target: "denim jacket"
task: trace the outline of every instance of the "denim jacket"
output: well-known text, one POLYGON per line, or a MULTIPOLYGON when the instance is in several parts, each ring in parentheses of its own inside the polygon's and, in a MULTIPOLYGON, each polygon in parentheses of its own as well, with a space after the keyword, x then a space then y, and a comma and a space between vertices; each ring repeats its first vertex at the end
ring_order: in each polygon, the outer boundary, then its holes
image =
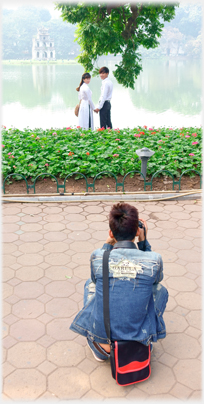
POLYGON ((146 345, 166 336, 165 324, 162 317, 168 298, 168 291, 159 283, 163 278, 163 262, 160 254, 151 251, 151 247, 147 240, 138 243, 138 250, 134 243, 130 242, 133 248, 120 248, 122 242, 115 243, 114 248, 109 244, 104 244, 102 249, 98 249, 93 252, 90 259, 91 263, 91 279, 95 286, 95 292, 86 302, 82 310, 77 314, 70 327, 70 329, 99 343, 108 343, 107 336, 105 331, 103 313, 103 284, 102 263, 104 250, 111 250, 109 258, 109 297, 111 340, 136 340, 146 345))

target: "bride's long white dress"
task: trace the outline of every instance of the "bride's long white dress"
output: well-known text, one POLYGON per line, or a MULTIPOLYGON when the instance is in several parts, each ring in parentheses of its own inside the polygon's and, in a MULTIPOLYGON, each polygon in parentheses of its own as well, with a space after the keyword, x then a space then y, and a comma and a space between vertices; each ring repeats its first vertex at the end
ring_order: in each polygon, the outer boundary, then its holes
POLYGON ((81 87, 80 88, 79 94, 79 98, 81 101, 80 105, 78 118, 79 126, 84 129, 89 129, 89 104, 90 106, 90 111, 91 125, 91 129, 94 130, 93 113, 93 109, 94 111, 95 107, 92 100, 92 91, 91 91, 86 83, 83 83, 81 87))

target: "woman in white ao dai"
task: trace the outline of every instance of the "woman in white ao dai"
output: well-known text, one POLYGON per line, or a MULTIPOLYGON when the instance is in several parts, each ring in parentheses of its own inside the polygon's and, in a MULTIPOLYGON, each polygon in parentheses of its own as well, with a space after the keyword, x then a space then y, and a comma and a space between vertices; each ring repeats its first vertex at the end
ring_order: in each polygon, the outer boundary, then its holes
POLYGON ((80 127, 84 129, 90 129, 94 130, 93 113, 93 109, 94 111, 95 107, 92 100, 92 92, 89 88, 88 84, 89 84, 91 79, 91 75, 88 73, 83 73, 82 78, 79 87, 75 90, 79 91, 79 98, 81 101, 79 110, 78 121, 80 127))

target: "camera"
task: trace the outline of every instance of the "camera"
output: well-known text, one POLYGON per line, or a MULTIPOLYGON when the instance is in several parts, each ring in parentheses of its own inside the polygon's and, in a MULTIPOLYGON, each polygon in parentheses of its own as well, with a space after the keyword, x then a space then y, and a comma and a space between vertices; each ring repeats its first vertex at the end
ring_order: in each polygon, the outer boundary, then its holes
POLYGON ((146 240, 146 229, 143 223, 143 221, 142 223, 139 219, 138 223, 138 227, 141 228, 145 229, 144 230, 144 236, 146 240))

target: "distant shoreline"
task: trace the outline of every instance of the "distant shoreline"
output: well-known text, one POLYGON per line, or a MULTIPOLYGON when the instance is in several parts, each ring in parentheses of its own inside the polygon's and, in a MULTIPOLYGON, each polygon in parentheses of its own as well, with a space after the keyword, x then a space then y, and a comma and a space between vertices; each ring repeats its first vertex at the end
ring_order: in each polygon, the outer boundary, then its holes
MULTIPOLYGON (((43 65, 49 64, 47 65, 53 64, 57 64, 61 65, 66 64, 74 65, 75 64, 80 64, 74 59, 66 59, 48 60, 31 60, 33 59, 25 60, 10 59, 8 60, 2 60, 2 64, 5 65, 25 65, 38 64, 36 65, 45 64, 43 65)), ((173 60, 186 60, 191 59, 190 57, 182 55, 171 55, 169 56, 163 55, 159 56, 148 56, 143 56, 143 60, 150 59, 154 59, 173 60)), ((109 55, 109 58, 117 58, 118 54, 117 56, 109 55)), ((198 57, 194 59, 203 59, 198 57)))
POLYGON ((2 60, 2 64, 5 65, 21 65, 26 64, 24 65, 37 64, 62 64, 60 65, 67 64, 77 64, 79 63, 75 60, 55 60, 51 61, 41 60, 41 61, 29 59, 30 60, 14 60, 10 59, 12 60, 2 60))

